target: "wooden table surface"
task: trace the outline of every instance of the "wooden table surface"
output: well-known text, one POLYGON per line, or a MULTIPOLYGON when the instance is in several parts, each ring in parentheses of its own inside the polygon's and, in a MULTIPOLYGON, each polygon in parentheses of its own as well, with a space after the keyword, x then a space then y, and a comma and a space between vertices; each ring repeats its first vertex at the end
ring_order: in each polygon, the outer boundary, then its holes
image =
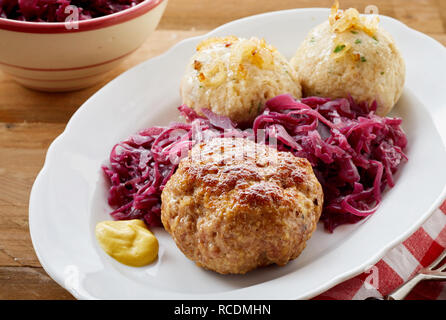
MULTIPOLYGON (((0 71, 0 259, 0 299, 74 299, 71 295, 52 280, 41 267, 31 244, 28 226, 28 206, 29 194, 34 180, 42 166, 48 146, 63 130, 67 122, 79 106, 107 82, 129 68, 145 60, 163 53, 174 44, 185 38, 202 34, 222 24, 238 18, 264 12, 301 7, 331 7, 332 0, 169 0, 169 4, 157 30, 147 40, 142 47, 135 52, 117 69, 111 72, 106 81, 94 87, 77 92, 51 94, 32 91, 21 87, 0 71)), ((341 0, 341 8, 353 6, 363 13, 365 6, 372 4, 378 6, 380 14, 391 16, 436 39, 446 46, 446 0, 341 0)))

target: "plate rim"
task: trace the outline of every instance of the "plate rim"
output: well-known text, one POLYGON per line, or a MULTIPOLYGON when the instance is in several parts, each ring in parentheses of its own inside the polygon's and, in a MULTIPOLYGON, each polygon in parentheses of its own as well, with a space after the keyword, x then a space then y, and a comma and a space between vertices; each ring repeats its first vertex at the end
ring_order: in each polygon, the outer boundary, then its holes
MULTIPOLYGON (((91 100, 95 98, 103 89, 110 86, 120 78, 147 63, 154 63, 168 55, 189 42, 193 42, 213 35, 228 26, 250 20, 272 15, 279 15, 283 13, 304 12, 329 12, 330 9, 324 8, 297 8, 299 9, 278 10, 250 16, 228 22, 202 35, 191 37, 181 40, 163 53, 150 59, 145 60, 122 73, 107 83, 86 100, 76 111, 71 117, 67 123, 62 133, 53 140, 46 153, 44 164, 36 177, 30 192, 29 207, 29 229, 33 248, 40 263, 49 276, 77 299, 97 299, 86 293, 81 293, 66 285, 59 275, 42 256, 37 247, 35 237, 33 234, 33 216, 32 212, 35 210, 37 194, 42 190, 42 184, 47 176, 49 169, 50 158, 57 146, 70 131, 71 126, 82 114, 91 100)), ((358 264, 356 268, 352 268, 322 284, 312 290, 295 298, 289 299, 308 299, 316 296, 342 282, 362 273, 366 268, 375 264, 389 251, 409 237, 415 231, 437 210, 446 197, 446 181, 442 190, 434 202, 406 232, 396 238, 385 246, 377 253, 363 263, 358 264)), ((412 32, 442 49, 446 58, 446 49, 441 43, 425 34, 409 27, 402 22, 394 18, 382 15, 378 15, 398 24, 407 31, 412 32)), ((446 149, 446 139, 436 127, 437 131, 442 140, 443 145, 446 149)))

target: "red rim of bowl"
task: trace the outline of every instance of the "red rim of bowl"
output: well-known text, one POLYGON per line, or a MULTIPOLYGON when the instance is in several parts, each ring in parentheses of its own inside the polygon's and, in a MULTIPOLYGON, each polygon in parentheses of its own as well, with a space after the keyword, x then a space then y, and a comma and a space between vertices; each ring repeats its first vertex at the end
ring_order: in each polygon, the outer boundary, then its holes
POLYGON ((68 29, 65 22, 31 22, 0 18, 0 30, 5 30, 28 33, 50 33, 84 32, 111 26, 131 20, 144 14, 153 9, 165 0, 146 0, 130 8, 105 16, 86 20, 78 21, 78 29, 68 29))

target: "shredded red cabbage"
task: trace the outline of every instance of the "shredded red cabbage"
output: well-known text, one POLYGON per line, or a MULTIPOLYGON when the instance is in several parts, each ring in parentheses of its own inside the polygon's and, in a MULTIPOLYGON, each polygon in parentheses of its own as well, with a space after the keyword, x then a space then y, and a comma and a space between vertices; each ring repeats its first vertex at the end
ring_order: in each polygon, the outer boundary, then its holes
POLYGON ((160 197, 164 186, 176 169, 180 159, 185 156, 195 143, 222 136, 242 137, 266 142, 277 141, 276 147, 280 150, 290 152, 299 157, 308 158, 324 190, 324 208, 321 218, 327 231, 331 232, 339 225, 356 222, 375 212, 381 200, 381 194, 387 186, 394 186, 393 175, 403 161, 408 160, 403 151, 407 143, 406 136, 400 127, 401 119, 395 118, 383 118, 375 115, 376 103, 369 106, 355 103, 352 98, 332 100, 316 97, 311 97, 296 101, 289 95, 282 95, 268 101, 264 112, 255 119, 252 129, 240 130, 227 118, 202 109, 204 116, 200 116, 193 110, 184 105, 179 107, 179 111, 188 123, 173 123, 166 128, 156 127, 146 129, 125 141, 116 145, 111 152, 109 166, 104 166, 103 170, 110 181, 109 204, 117 209, 110 214, 117 220, 141 218, 150 226, 160 225, 160 197), (261 131, 262 139, 258 139, 261 131))
POLYGON ((387 186, 394 187, 393 175, 402 162, 408 160, 403 151, 407 144, 407 139, 400 126, 402 119, 381 117, 374 114, 376 102, 369 107, 365 104, 357 104, 350 98, 333 100, 316 97, 303 98, 299 103, 289 95, 281 95, 267 101, 265 112, 256 118, 253 125, 254 133, 263 128, 266 135, 277 139, 277 148, 282 151, 291 151, 295 156, 307 158, 312 165, 315 173, 324 190, 324 208, 321 218, 327 231, 332 232, 337 226, 348 223, 354 223, 375 212, 381 200, 381 194, 387 186))
POLYGON ((14 19, 14 20, 38 22, 64 22, 71 12, 65 12, 65 8, 70 5, 75 6, 79 9, 79 20, 86 20, 107 15, 121 11, 140 3, 145 0, 57 0, 0 0, 0 18, 14 19))
POLYGON ((179 162, 195 144, 216 137, 230 136, 237 137, 247 137, 248 133, 237 130, 232 122, 227 118, 216 115, 209 111, 204 110, 207 118, 201 117, 193 110, 185 106, 180 106, 179 110, 182 115, 189 123, 171 123, 167 128, 154 127, 143 130, 129 139, 114 146, 110 155, 110 165, 101 167, 111 183, 108 200, 111 206, 117 208, 110 215, 117 220, 137 219, 141 218, 150 226, 160 226, 160 215, 161 193, 166 183, 176 169, 179 162))

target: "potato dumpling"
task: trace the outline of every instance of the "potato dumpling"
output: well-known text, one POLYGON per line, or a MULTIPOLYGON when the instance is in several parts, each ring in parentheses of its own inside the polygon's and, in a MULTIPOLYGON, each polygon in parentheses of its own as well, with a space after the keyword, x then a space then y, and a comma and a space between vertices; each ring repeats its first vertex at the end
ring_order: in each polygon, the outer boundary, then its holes
POLYGON ((244 39, 231 36, 230 37, 212 38, 205 40, 198 45, 196 53, 191 58, 181 83, 181 94, 183 103, 199 112, 203 108, 207 108, 220 115, 227 116, 237 123, 247 125, 251 124, 254 119, 262 110, 266 101, 280 94, 289 93, 297 99, 301 98, 301 87, 293 69, 285 58, 273 47, 269 45, 264 41, 256 38, 244 39))

